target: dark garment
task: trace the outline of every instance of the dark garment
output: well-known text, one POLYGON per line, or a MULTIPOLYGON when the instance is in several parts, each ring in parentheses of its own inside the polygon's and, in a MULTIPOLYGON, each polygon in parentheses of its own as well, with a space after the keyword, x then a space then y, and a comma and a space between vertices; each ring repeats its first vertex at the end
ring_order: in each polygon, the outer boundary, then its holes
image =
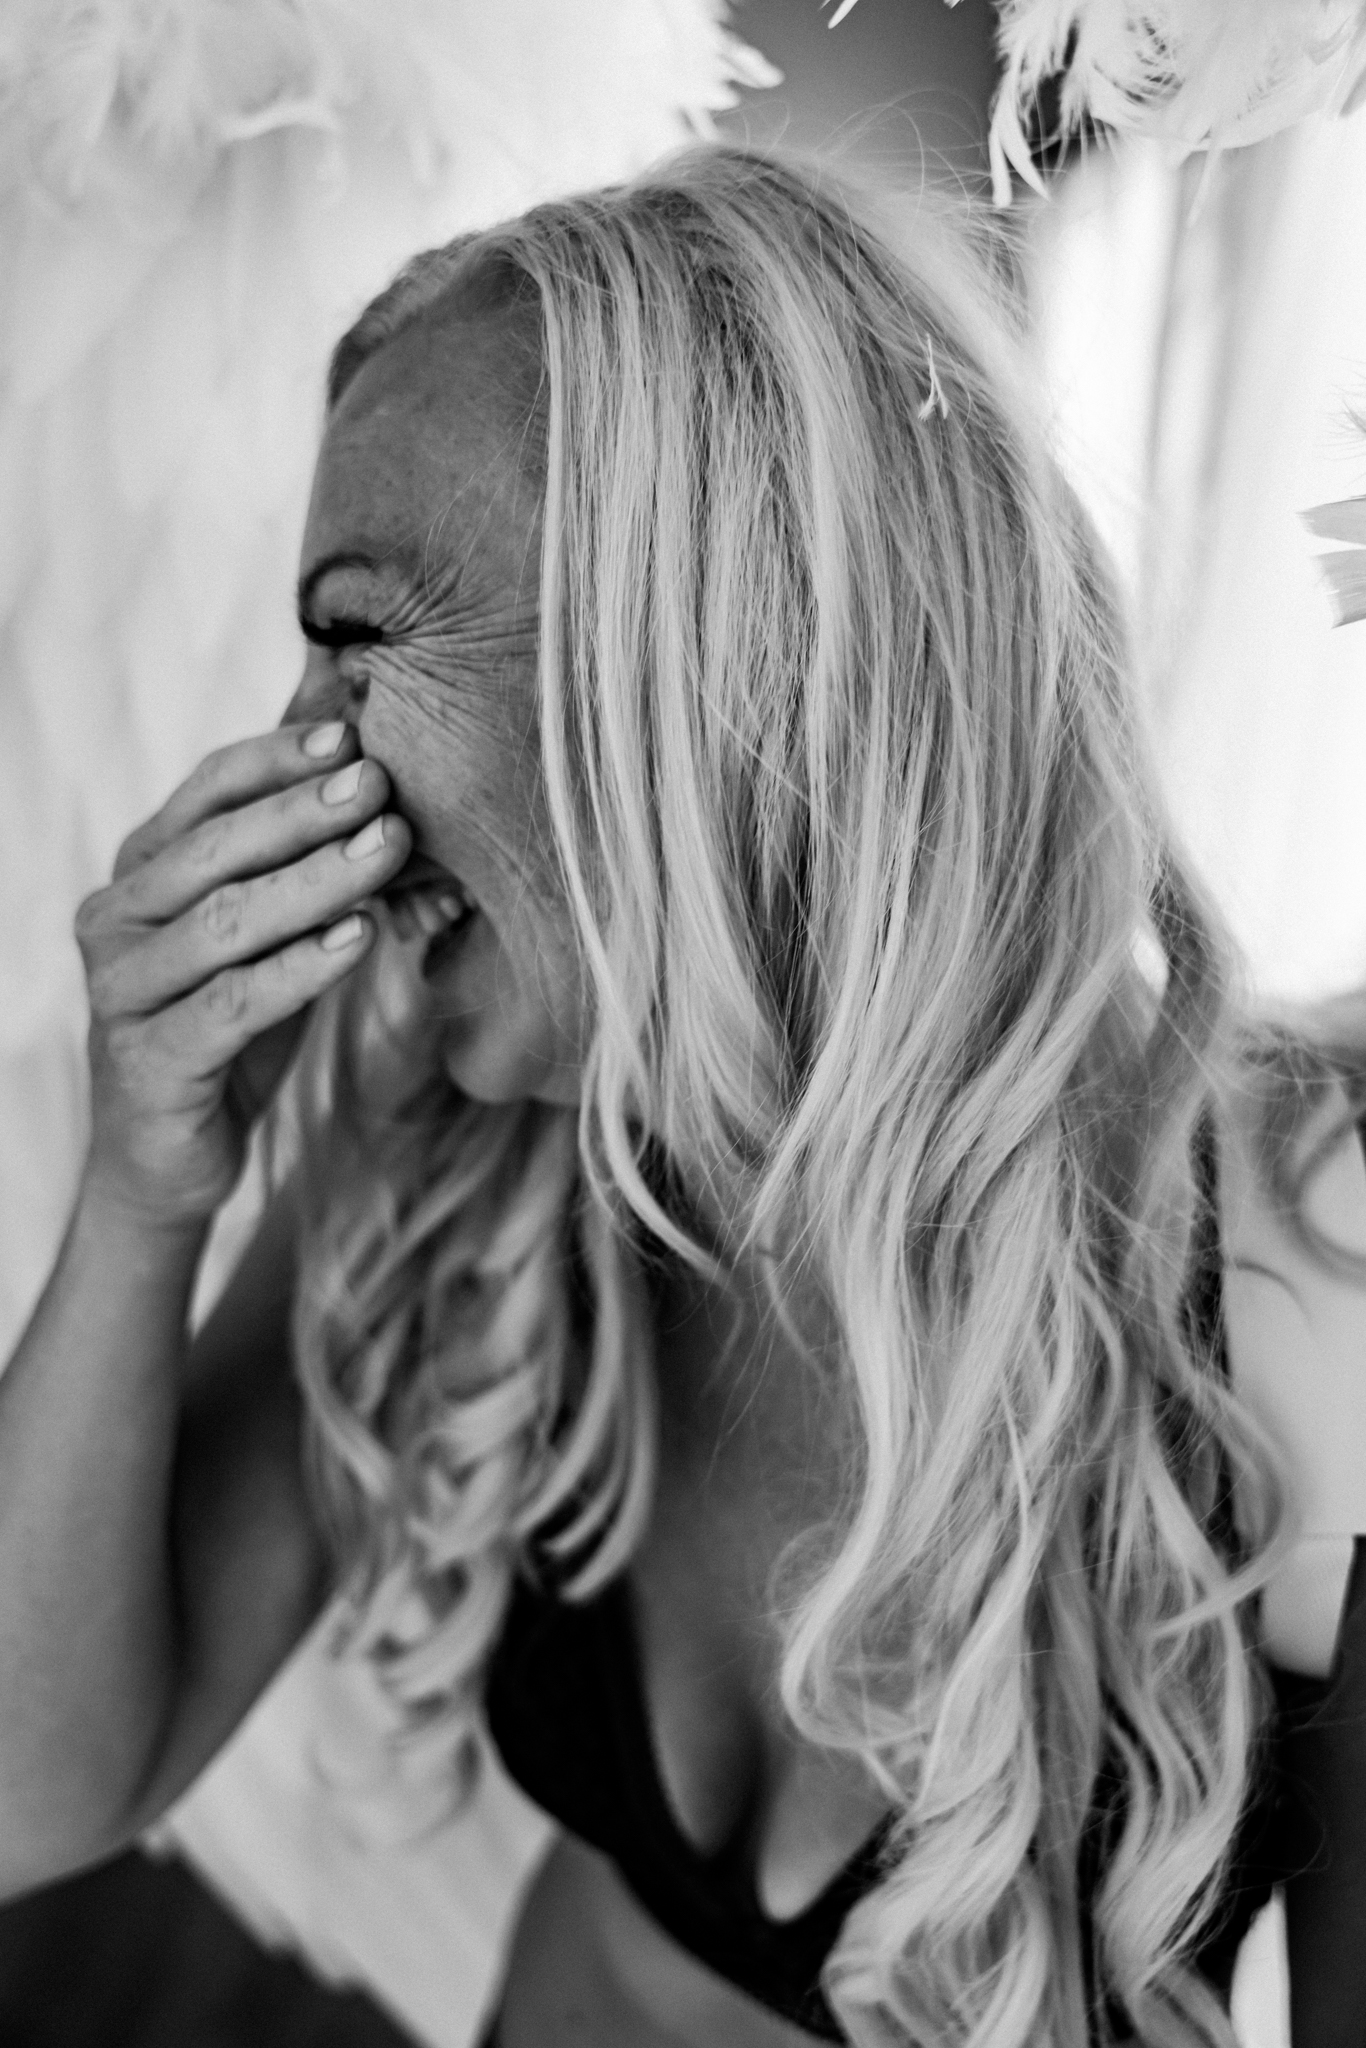
POLYGON ((4 2048, 417 2048, 413 2039, 359 1991, 323 1984, 296 1956, 267 1952, 186 1865, 131 1849, 97 1865, 0 1905, 0 2041, 4 2048))
POLYGON ((806 1911, 790 1921, 774 1922, 761 1911, 739 1828, 736 1841, 710 1857, 698 1854, 677 1827, 660 1783, 643 1699, 627 1583, 620 1578, 593 1602, 569 1607, 518 1585, 488 1682, 486 1698, 490 1730, 508 1771, 531 1797, 578 1837, 609 1856, 646 1909, 680 1945, 774 2011, 832 2040, 843 2039, 816 1985, 818 1973, 851 1906, 876 1879, 876 1836, 806 1911))
POLYGON ((1292 2041, 1316 2048, 1366 2048, 1366 1537, 1356 1538, 1336 1663, 1327 1685, 1278 1672, 1276 1679, 1282 1729, 1279 1797, 1271 1820, 1270 1851, 1278 1872, 1294 1876, 1286 1891, 1292 2041))
MULTIPOLYGON (((794 1919, 774 1922, 760 1908, 742 1826, 719 1852, 704 1857, 690 1845, 673 1818, 660 1781, 646 1712, 628 1583, 623 1576, 588 1603, 569 1606, 519 1580, 488 1675, 486 1701, 490 1733, 508 1771, 529 1796, 579 1838, 607 1855, 653 1918, 685 1949, 775 2013, 832 2042, 845 2038, 819 1987, 820 1972, 852 1905, 877 1882, 884 1830, 877 1831, 808 1908, 794 1919)), ((1337 1668, 1328 1682, 1272 1673, 1279 1708, 1252 1783, 1217 1923, 1206 1935, 1195 1962, 1226 2001, 1238 1946, 1273 1885, 1319 1859, 1322 1892, 1302 1908, 1292 1887, 1289 1918, 1297 2039, 1320 2048, 1366 2048, 1366 1971, 1356 1961, 1366 1947, 1366 1545, 1358 1541, 1337 1668), (1339 1810, 1342 1802, 1362 1818, 1355 1835, 1339 1810), (1338 1831, 1331 1843, 1319 1807, 1326 1804, 1338 1831)), ((1216 1163, 1208 1129, 1199 1155, 1207 1200, 1187 1313, 1191 1325, 1222 1345, 1216 1163)), ((1106 1779, 1102 1776, 1093 1840, 1080 1859, 1084 1901, 1104 1853, 1106 1779)), ((1114 2012, 1111 2024, 1124 2039, 1123 2016, 1114 2012)))

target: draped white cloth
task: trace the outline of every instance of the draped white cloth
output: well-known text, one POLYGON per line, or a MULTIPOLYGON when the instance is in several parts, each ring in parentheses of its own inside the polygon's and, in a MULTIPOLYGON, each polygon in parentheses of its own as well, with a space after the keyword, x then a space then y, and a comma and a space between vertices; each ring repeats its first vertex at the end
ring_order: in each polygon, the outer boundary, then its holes
MULTIPOLYGON (((0 0, 0 1190, 0 1356, 21 1329, 55 1253, 85 1138, 84 1000, 70 922, 79 899, 107 880, 118 842, 210 748, 278 721, 301 660, 291 596, 330 344, 410 253, 560 192, 626 175, 709 125, 740 83, 771 84, 777 75, 728 30, 726 0, 144 0, 0 0)), ((363 1983, 422 2043, 465 2048, 489 1999, 506 1915, 548 1827, 496 1771, 467 1818, 423 1838, 394 1791, 364 1796, 381 1751, 375 1698, 325 1661, 315 1632, 157 1837, 184 1852, 266 1940, 295 1946, 329 1977, 363 1983), (339 1799, 312 1768, 320 1737, 332 1760, 349 1757, 356 1794, 339 1799)), ((250 1173, 215 1232, 196 1304, 202 1314, 250 1226, 259 1195, 250 1173)))
POLYGON ((1161 768, 1183 833, 1250 955, 1256 986, 1291 997, 1329 993, 1366 977, 1366 626, 1335 628, 1303 511, 1366 490, 1366 434, 1351 417, 1366 404, 1366 113, 1342 119, 1314 119, 1256 146, 1176 168, 1148 142, 1097 153, 1036 211, 1029 234, 1040 347, 1064 458, 1135 591, 1147 692, 1161 768))

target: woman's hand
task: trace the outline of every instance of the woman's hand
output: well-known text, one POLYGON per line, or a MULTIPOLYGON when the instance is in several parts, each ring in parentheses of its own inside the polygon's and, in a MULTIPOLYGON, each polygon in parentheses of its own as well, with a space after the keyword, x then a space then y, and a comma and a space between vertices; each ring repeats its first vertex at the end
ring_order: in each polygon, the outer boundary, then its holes
POLYGON ((390 784, 377 762, 360 760, 353 727, 291 725, 211 753, 119 850, 112 882, 81 903, 75 927, 89 987, 92 1130, 86 1184, 101 1197, 155 1222, 184 1223, 209 1217, 228 1197, 241 1169, 248 1132, 282 1077, 300 1035, 307 1006, 343 977, 370 950, 376 926, 356 907, 391 880, 411 851, 411 828, 384 807, 390 784))

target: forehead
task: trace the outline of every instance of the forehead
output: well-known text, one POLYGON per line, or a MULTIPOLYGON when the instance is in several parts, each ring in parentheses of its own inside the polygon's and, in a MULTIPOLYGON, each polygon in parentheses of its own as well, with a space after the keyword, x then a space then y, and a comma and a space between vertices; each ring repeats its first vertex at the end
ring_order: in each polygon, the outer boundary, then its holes
POLYGON ((363 362, 329 417, 319 457, 304 552, 304 566, 333 552, 383 553, 439 543, 442 528, 454 519, 466 544, 478 532, 486 542, 526 542, 539 516, 544 434, 537 320, 527 307, 491 309, 451 291, 363 362))

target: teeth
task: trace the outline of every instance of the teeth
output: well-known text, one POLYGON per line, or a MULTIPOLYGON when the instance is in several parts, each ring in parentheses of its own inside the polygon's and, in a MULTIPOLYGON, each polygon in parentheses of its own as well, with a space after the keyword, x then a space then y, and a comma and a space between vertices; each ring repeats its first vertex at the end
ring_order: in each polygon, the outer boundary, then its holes
POLYGON ((443 881, 439 884, 395 891, 387 900, 395 930, 401 939, 410 940, 420 935, 430 938, 437 936, 469 915, 475 907, 460 885, 443 881))

